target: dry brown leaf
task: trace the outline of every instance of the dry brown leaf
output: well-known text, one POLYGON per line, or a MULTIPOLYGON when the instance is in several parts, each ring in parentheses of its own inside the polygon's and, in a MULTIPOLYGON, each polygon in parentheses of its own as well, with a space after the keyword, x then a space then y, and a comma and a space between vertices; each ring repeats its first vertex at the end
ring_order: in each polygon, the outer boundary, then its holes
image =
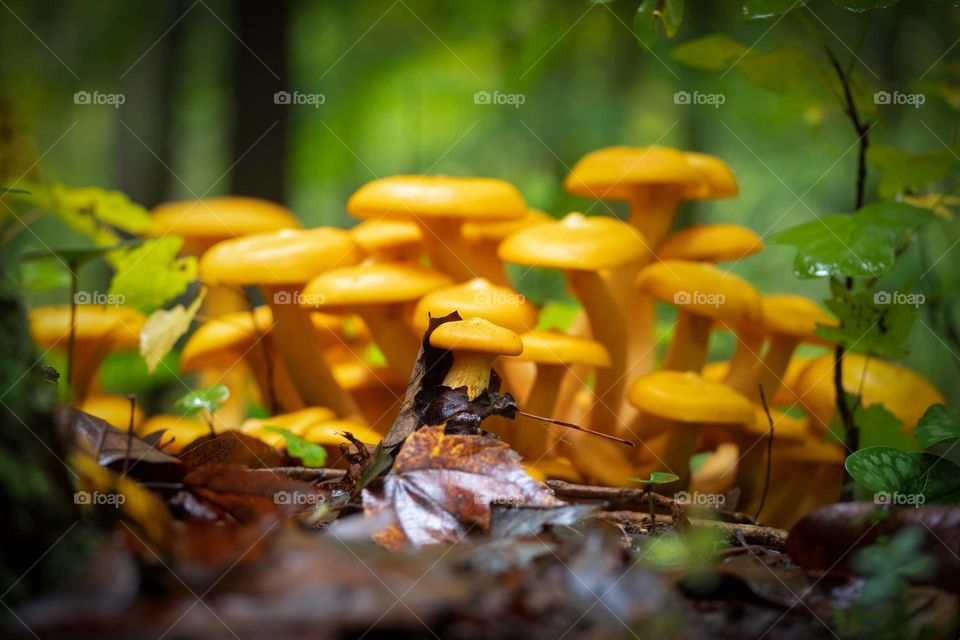
POLYGON ((392 523, 373 536, 375 541, 390 549, 460 541, 471 530, 487 531, 490 525, 491 505, 520 505, 530 507, 554 507, 562 504, 545 485, 533 479, 519 463, 519 456, 505 443, 488 437, 445 435, 443 426, 422 427, 409 436, 397 456, 391 472, 385 477, 382 496, 367 489, 363 491, 364 512, 367 517, 382 517, 385 513, 391 517, 392 523))

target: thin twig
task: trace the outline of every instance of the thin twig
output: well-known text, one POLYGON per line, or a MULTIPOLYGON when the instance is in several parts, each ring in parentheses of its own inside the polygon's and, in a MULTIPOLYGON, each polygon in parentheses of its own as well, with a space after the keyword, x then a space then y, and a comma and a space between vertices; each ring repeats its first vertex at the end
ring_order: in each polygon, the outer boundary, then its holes
POLYGON ((631 441, 580 426, 573 423, 567 422, 532 414, 517 409, 517 414, 539 421, 556 425, 572 429, 610 440, 624 445, 632 447, 636 445, 631 441))
POLYGON ((128 397, 130 405, 130 410, 128 426, 126 449, 121 477, 126 476, 128 471, 132 448, 135 410, 136 408, 136 398, 132 393, 128 397))
POLYGON ((769 424, 769 432, 767 446, 767 463, 764 483, 760 501, 754 516, 754 519, 758 520, 765 504, 771 478, 772 462, 772 452, 774 437, 774 423, 765 396, 764 390, 762 385, 758 385, 761 402, 769 424))

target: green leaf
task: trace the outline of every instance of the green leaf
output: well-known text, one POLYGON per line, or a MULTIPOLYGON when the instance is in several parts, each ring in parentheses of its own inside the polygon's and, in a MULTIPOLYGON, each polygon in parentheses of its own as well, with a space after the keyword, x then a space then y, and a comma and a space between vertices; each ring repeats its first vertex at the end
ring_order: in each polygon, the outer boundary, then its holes
POLYGON ((872 146, 868 151, 868 159, 882 175, 878 186, 878 195, 882 198, 889 199, 901 192, 916 189, 949 176, 956 169, 960 163, 950 151, 935 152, 927 154, 913 154, 894 147, 880 146, 872 146))
POLYGON ((684 14, 684 4, 685 0, 666 0, 663 12, 662 20, 665 34, 668 38, 672 38, 676 35, 683 20, 684 14))
POLYGON ((948 460, 928 453, 905 452, 889 447, 870 447, 858 451, 848 456, 845 463, 846 469, 855 480, 867 489, 879 494, 910 496, 922 496, 921 503, 954 500, 960 493, 960 468, 948 460))
POLYGON ((940 404, 930 405, 920 419, 914 432, 915 437, 922 447, 928 448, 940 443, 949 441, 960 440, 960 410, 950 408, 940 404))
POLYGON ((28 260, 19 262, 17 266, 17 278, 19 285, 32 292, 40 292, 69 286, 70 277, 62 263, 52 257, 45 260, 28 260))
POLYGON ((917 308, 892 298, 890 292, 863 290, 847 290, 843 283, 831 279, 832 297, 825 301, 825 306, 839 319, 838 327, 818 326, 816 332, 819 337, 831 342, 837 342, 849 350, 864 353, 871 353, 896 358, 906 354, 904 346, 917 316, 917 308))
POLYGON ((30 192, 26 190, 13 188, 0 188, 0 195, 30 195, 30 192))
POLYGON ((200 292, 188 308, 179 304, 169 310, 160 309, 151 314, 144 323, 140 333, 140 339, 139 350, 147 365, 148 374, 152 375, 160 363, 171 351, 176 343, 188 330, 206 295, 206 288, 201 288, 200 292))
POLYGON ((644 479, 637 477, 629 478, 633 481, 642 484, 668 484, 679 480, 679 476, 666 472, 651 472, 650 477, 646 479, 644 479))
POLYGON ((861 13, 869 10, 887 8, 897 4, 900 0, 833 0, 834 4, 855 13, 861 13))
POLYGON ((800 48, 790 45, 779 47, 768 52, 752 51, 737 63, 736 68, 753 83, 762 88, 779 93, 795 93, 804 96, 815 95, 823 89, 820 66, 800 48))
POLYGON ((187 414, 192 414, 205 409, 209 413, 215 413, 230 396, 229 388, 221 384, 217 384, 206 388, 191 391, 176 401, 175 406, 187 414))
POLYGON ((714 34, 686 42, 674 48, 671 53, 671 58, 692 68, 705 71, 722 71, 727 69, 739 59, 748 51, 748 47, 724 34, 714 34))
POLYGON ((804 4, 804 0, 746 0, 743 5, 742 9, 744 18, 748 20, 762 20, 772 18, 786 13, 795 8, 802 8, 804 4))
POLYGON ((642 0, 634 16, 634 32, 638 40, 647 48, 652 48, 658 37, 661 25, 666 36, 671 39, 677 32, 682 21, 684 13, 684 0, 642 0))
POLYGON ((74 269, 78 269, 90 262, 105 257, 114 252, 139 246, 144 241, 132 239, 105 246, 101 245, 91 245, 76 247, 68 247, 53 249, 44 248, 24 252, 18 257, 23 261, 42 261, 52 259, 56 259, 74 269))
POLYGON ((854 421, 858 428, 860 436, 859 443, 861 449, 878 446, 887 446, 903 451, 918 451, 919 447, 914 439, 902 429, 902 423, 881 404, 874 404, 867 407, 860 406, 855 410, 854 421))
POLYGON ((180 237, 170 236, 146 241, 138 248, 124 252, 113 259, 117 270, 110 284, 109 294, 123 297, 124 304, 150 311, 161 307, 184 291, 197 277, 197 259, 192 256, 178 258, 177 254, 183 242, 180 237))
POLYGON ((826 216, 791 228, 776 235, 771 239, 771 243, 790 245, 798 248, 794 263, 795 276, 802 278, 833 276, 867 277, 881 275, 891 269, 895 260, 896 244, 902 232, 920 226, 936 217, 928 210, 900 203, 883 202, 864 207, 855 213, 826 216))
POLYGON ((302 461, 303 466, 316 468, 323 467, 326 462, 326 451, 324 447, 308 441, 300 437, 285 429, 271 426, 265 426, 264 429, 282 435, 285 440, 287 451, 290 456, 298 458, 302 461))

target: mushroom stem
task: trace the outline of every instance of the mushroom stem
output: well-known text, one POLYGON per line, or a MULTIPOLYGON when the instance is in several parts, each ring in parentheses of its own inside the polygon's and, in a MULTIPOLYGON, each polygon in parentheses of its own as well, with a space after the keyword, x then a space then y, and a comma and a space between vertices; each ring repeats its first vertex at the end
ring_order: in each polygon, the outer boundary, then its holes
POLYGON ((453 362, 443 381, 442 385, 455 389, 461 387, 466 387, 468 400, 473 400, 486 390, 489 385, 491 368, 496 356, 488 353, 477 353, 465 352, 453 352, 453 362))
POLYGON ((271 308, 276 325, 274 333, 277 351, 301 397, 308 406, 323 406, 331 408, 340 418, 362 415, 353 398, 338 385, 325 360, 323 350, 316 337, 316 333, 307 310, 294 303, 295 292, 284 286, 264 286, 263 293, 271 308))
MULTIPOLYGON (((563 365, 541 363, 537 367, 536 379, 532 390, 523 407, 524 412, 550 418, 566 369, 563 365)), ((553 441, 552 429, 545 428, 541 425, 534 426, 532 423, 517 427, 515 442, 516 449, 527 458, 544 455, 553 441)))
POLYGON ((752 389, 746 395, 752 398, 758 396, 757 384, 761 385, 766 398, 771 398, 781 385, 783 377, 788 367, 791 357, 800 341, 792 336, 774 334, 762 361, 755 362, 753 373, 755 381, 752 389))
MULTIPOLYGON (((641 413, 644 417, 645 430, 658 434, 652 441, 648 441, 649 451, 649 471, 666 471, 678 475, 679 481, 674 486, 682 489, 687 487, 690 477, 690 457, 695 453, 700 429, 697 425, 680 422, 666 418, 641 413)), ((646 466, 642 471, 647 472, 646 466)))
POLYGON ((409 378, 419 351, 419 341, 416 336, 405 323, 401 310, 403 305, 394 305, 357 305, 356 311, 370 329, 376 343, 383 352, 389 365, 402 381, 409 378))
POLYGON ((461 232, 462 222, 451 219, 432 219, 416 218, 422 228, 425 250, 430 259, 433 267, 446 273, 458 282, 468 280, 478 275, 473 273, 471 265, 466 262, 465 257, 469 254, 461 240, 461 232))
POLYGON ((79 403, 86 399, 93 390, 97 372, 110 350, 110 343, 108 339, 97 343, 76 341, 72 350, 71 374, 72 378, 69 382, 69 386, 73 401, 79 403))
POLYGON ((642 232, 651 250, 655 249, 669 232, 672 227, 676 212, 683 198, 684 187, 680 185, 663 185, 655 188, 641 188, 633 191, 629 200, 630 213, 629 222, 642 232))
POLYGON ((282 414, 300 410, 305 406, 282 363, 277 360, 271 349, 271 357, 275 359, 272 366, 268 366, 261 349, 254 348, 249 351, 244 358, 251 370, 257 383, 262 401, 266 399, 270 389, 274 392, 277 407, 276 412, 282 414), (272 372, 272 384, 268 377, 272 372))
POLYGON ((690 313, 681 309, 678 314, 673 337, 662 368, 668 370, 691 371, 700 372, 706 361, 711 325, 710 318, 690 313))
POLYGON ((592 271, 567 270, 568 283, 583 307, 589 321, 593 338, 602 343, 610 355, 611 364, 609 368, 598 370, 596 375, 595 402, 592 413, 593 427, 612 436, 624 431, 617 415, 622 403, 626 378, 626 325, 617 302, 601 276, 592 271))
POLYGON ((464 261, 468 263, 469 267, 477 276, 485 278, 499 286, 511 287, 511 284, 504 267, 498 256, 497 249, 499 245, 499 241, 477 241, 469 245, 463 256, 464 261))
POLYGON ((729 368, 723 382, 727 385, 748 396, 752 396, 756 389, 755 372, 754 368, 760 360, 760 354, 763 344, 763 339, 760 334, 741 330, 736 333, 737 343, 729 364, 729 368))

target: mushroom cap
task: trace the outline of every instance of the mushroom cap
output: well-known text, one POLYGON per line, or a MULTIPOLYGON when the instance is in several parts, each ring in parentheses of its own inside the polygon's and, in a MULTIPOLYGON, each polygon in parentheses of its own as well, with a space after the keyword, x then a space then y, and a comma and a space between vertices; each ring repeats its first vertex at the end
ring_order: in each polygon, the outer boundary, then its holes
MULTIPOLYGON (((105 395, 101 394, 88 396, 79 407, 82 411, 104 420, 118 429, 126 430, 130 423, 131 408, 130 401, 127 397, 116 395, 105 395)), ((133 423, 135 432, 144 419, 144 414, 138 403, 133 409, 133 423)))
POLYGON ((658 146, 642 147, 612 146, 590 152, 577 161, 564 181, 564 187, 569 193, 595 199, 616 200, 628 200, 635 189, 659 185, 679 185, 690 189, 704 181, 702 174, 692 166, 683 152, 671 148, 658 146))
MULTIPOLYGON (((193 371, 207 367, 225 366, 215 358, 218 354, 231 353, 240 356, 250 349, 257 334, 254 330, 254 321, 249 311, 239 311, 222 315, 207 321, 197 328, 184 345, 180 355, 181 368, 185 371, 193 371)), ((323 313, 315 312, 310 314, 310 318, 321 344, 325 346, 341 345, 351 340, 345 329, 345 321, 344 317, 323 313)), ((274 325, 271 308, 265 304, 254 310, 258 332, 264 335, 269 335, 274 325)), ((356 329, 359 334, 366 335, 366 328, 361 323, 356 329)))
POLYGON ((375 444, 383 440, 383 435, 365 424, 354 420, 339 419, 341 420, 330 420, 310 426, 300 435, 305 439, 316 444, 327 446, 336 446, 349 443, 343 433, 349 432, 359 441, 368 444, 375 444))
MULTIPOLYGON (((862 392, 862 402, 864 406, 881 404, 901 421, 905 431, 911 432, 929 405, 945 403, 944 396, 930 381, 912 369, 875 357, 868 358, 861 354, 848 353, 844 356, 843 385, 848 394, 862 392)), ((811 360, 793 385, 793 390, 802 400, 804 408, 810 414, 816 431, 825 431, 835 411, 835 395, 833 375, 834 355, 828 354, 811 360)))
POLYGON ((761 297, 761 315, 760 326, 756 328, 765 333, 792 336, 804 341, 821 343, 825 342, 816 335, 816 325, 836 326, 837 320, 825 312, 821 307, 811 300, 803 296, 786 294, 772 294, 761 297))
POLYGON ((366 254, 375 255, 384 251, 403 248, 414 248, 420 246, 423 240, 420 228, 416 223, 406 220, 394 220, 378 218, 364 221, 353 227, 350 231, 355 241, 366 254))
POLYGON ((537 323, 537 308, 523 296, 512 289, 495 285, 483 278, 475 278, 466 282, 449 287, 438 289, 422 297, 415 307, 412 319, 413 326, 420 331, 426 330, 428 323, 428 314, 434 317, 441 317, 457 310, 463 319, 482 317, 498 325, 519 333, 531 330, 537 323))
POLYGON ((672 304, 685 311, 712 318, 733 325, 759 321, 761 316, 761 297, 754 287, 742 278, 716 268, 713 264, 675 260, 667 260, 654 263, 644 268, 637 277, 637 285, 640 290, 668 304, 672 304))
POLYGON ((689 187, 685 195, 686 199, 715 199, 732 197, 738 195, 738 187, 736 179, 727 164, 715 156, 697 152, 684 152, 687 162, 701 173, 702 180, 689 187))
POLYGON ((499 256, 504 261, 539 267, 592 271, 617 267, 638 261, 649 253, 646 242, 641 232, 631 225, 608 216, 598 216, 586 217, 579 213, 570 213, 561 220, 535 225, 522 230, 506 238, 499 247, 499 256))
POLYGON ((322 308, 401 303, 416 300, 429 292, 452 284, 452 279, 442 272, 415 264, 376 262, 369 262, 358 265, 333 269, 319 275, 308 283, 304 290, 304 299, 312 305, 322 308))
POLYGON ((435 347, 456 352, 465 352, 515 356, 523 352, 523 344, 519 336, 509 329, 494 324, 483 318, 476 317, 465 320, 446 322, 437 327, 430 336, 430 344, 435 347))
MULTIPOLYGON (((95 342, 108 339, 112 345, 118 348, 131 348, 139 345, 139 335, 145 319, 142 313, 130 307, 115 306, 77 305, 75 321, 75 340, 95 342)), ((34 340, 43 347, 51 347, 60 343, 66 344, 69 338, 71 309, 69 305, 58 305, 31 309, 29 313, 30 330, 34 340)))
POLYGON ((223 241, 210 248, 200 259, 201 278, 209 282, 242 285, 287 285, 304 283, 316 275, 331 268, 358 263, 362 257, 349 232, 334 228, 323 227, 306 230, 296 230, 288 229, 270 233, 252 235, 223 241))
MULTIPOLYGON (((770 408, 770 412, 774 425, 774 441, 803 442, 808 438, 807 420, 797 418, 775 408, 770 408)), ((745 432, 758 437, 767 437, 769 430, 769 422, 763 407, 755 406, 755 421, 745 426, 745 432)))
POLYGON ((324 407, 310 407, 283 414, 276 415, 264 418, 249 418, 242 423, 240 430, 245 433, 260 433, 267 426, 284 429, 296 435, 302 435, 308 428, 321 423, 335 419, 336 415, 332 410, 324 407))
POLYGON ((153 227, 151 231, 152 236, 177 235, 187 238, 214 241, 285 229, 299 229, 302 225, 293 213, 281 205, 265 200, 248 197, 231 196, 161 203, 152 210, 153 227))
POLYGON ((600 343, 594 340, 570 335, 556 330, 550 330, 542 331, 537 330, 524 333, 520 335, 523 346, 523 351, 516 359, 545 364, 567 365, 576 364, 582 364, 595 367, 606 368, 610 366, 610 357, 606 348, 600 343))
POLYGON ((467 222, 462 226, 462 237, 469 242, 494 241, 499 241, 516 232, 534 225, 552 221, 552 217, 538 209, 530 209, 521 217, 503 220, 467 222))
POLYGON ((765 247, 762 239, 752 230, 744 226, 731 224, 713 224, 709 225, 692 225, 666 237, 656 249, 657 256, 663 260, 680 260, 706 262, 720 262, 741 259, 760 252, 765 247))
POLYGON ((733 389, 724 385, 707 381, 694 372, 684 371, 661 370, 641 376, 632 385, 628 393, 629 401, 645 413, 684 423, 709 424, 751 424, 755 418, 754 410, 749 400, 733 389))
MULTIPOLYGON (((811 358, 802 356, 794 356, 790 360, 786 370, 781 378, 781 384, 768 402, 775 406, 792 406, 803 407, 804 403, 794 389, 797 380, 809 362, 811 358)), ((703 378, 712 382, 723 382, 729 371, 730 361, 719 361, 706 364, 701 373, 703 378)))
POLYGON ((372 390, 398 388, 402 389, 406 381, 400 381, 396 373, 390 367, 375 366, 358 359, 353 359, 348 361, 336 363, 332 368, 332 374, 339 385, 345 390, 351 392, 366 389, 372 390))
POLYGON ((199 438, 209 435, 209 427, 205 422, 193 418, 168 414, 158 414, 147 419, 138 429, 138 433, 143 437, 159 431, 165 432, 160 441, 164 446, 165 451, 176 454, 188 445, 199 438))
POLYGON ((398 175, 369 182, 358 189, 348 200, 347 209, 353 215, 360 218, 377 218, 381 217, 402 218, 412 217, 423 218, 437 218, 484 219, 489 220, 522 217, 527 210, 527 205, 518 190, 506 181, 489 178, 410 175, 398 175))

